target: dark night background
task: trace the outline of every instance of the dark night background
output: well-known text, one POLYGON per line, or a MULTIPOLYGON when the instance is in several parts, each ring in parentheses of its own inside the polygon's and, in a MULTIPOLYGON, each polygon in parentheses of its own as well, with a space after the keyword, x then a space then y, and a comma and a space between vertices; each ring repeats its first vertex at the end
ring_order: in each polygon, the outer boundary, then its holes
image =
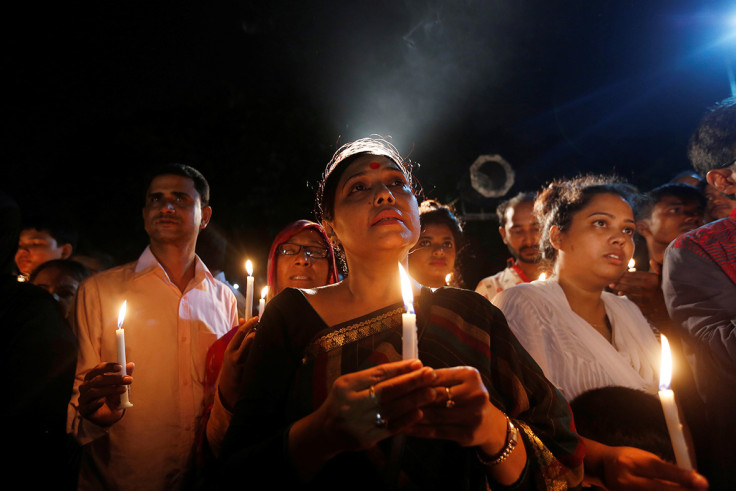
MULTIPOLYGON (((6 143, 2 185, 25 210, 71 213, 80 228, 82 246, 110 252, 119 261, 135 260, 146 243, 140 212, 144 189, 142 174, 152 165, 176 160, 198 167, 212 184, 213 222, 230 241, 228 278, 241 282, 243 259, 254 258, 260 285, 265 281, 265 255, 272 239, 286 223, 311 216, 314 188, 326 162, 339 144, 373 133, 392 136, 399 149, 421 165, 416 172, 428 196, 474 212, 493 210, 497 202, 462 193, 470 164, 481 154, 499 153, 516 169, 516 183, 509 193, 536 189, 552 177, 590 171, 617 172, 645 191, 687 168, 686 140, 707 107, 730 95, 728 63, 736 70, 736 7, 730 1, 534 0, 515 2, 464 0, 213 2, 107 2, 17 6, 5 16, 6 143)), ((499 245, 494 221, 468 222, 472 268, 465 272, 469 285, 502 267, 507 252, 499 245)))

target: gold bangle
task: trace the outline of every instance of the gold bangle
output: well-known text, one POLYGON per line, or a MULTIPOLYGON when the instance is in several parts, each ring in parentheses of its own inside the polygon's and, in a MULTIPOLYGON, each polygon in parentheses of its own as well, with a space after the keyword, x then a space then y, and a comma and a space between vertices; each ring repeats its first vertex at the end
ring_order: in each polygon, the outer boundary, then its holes
POLYGON ((476 453, 480 462, 485 465, 491 467, 499 464, 505 461, 511 454, 518 443, 519 438, 519 434, 518 430, 507 415, 505 415, 507 423, 507 431, 505 445, 496 456, 487 456, 479 446, 476 453))

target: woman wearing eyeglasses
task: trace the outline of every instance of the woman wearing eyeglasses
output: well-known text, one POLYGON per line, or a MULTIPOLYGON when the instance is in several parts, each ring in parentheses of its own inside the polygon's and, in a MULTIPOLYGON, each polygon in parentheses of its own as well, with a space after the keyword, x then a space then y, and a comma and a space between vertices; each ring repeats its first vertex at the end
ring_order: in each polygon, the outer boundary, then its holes
MULTIPOLYGON (((287 287, 306 289, 310 289, 335 283, 338 277, 334 251, 321 225, 307 220, 298 220, 283 228, 273 241, 268 258, 267 275, 269 291, 267 299, 271 299, 287 287)), ((205 426, 207 441, 210 451, 215 455, 219 453, 219 448, 232 416, 231 412, 237 400, 239 389, 239 367, 245 359, 259 317, 253 317, 221 338, 211 346, 207 356, 205 388, 209 393, 205 400, 211 401, 211 409, 205 426)))
POLYGON ((286 287, 309 289, 331 284, 337 282, 337 271, 333 249, 325 234, 323 227, 317 223, 306 220, 299 220, 284 228, 273 241, 269 254, 267 272, 269 290, 268 299, 272 298, 286 287))

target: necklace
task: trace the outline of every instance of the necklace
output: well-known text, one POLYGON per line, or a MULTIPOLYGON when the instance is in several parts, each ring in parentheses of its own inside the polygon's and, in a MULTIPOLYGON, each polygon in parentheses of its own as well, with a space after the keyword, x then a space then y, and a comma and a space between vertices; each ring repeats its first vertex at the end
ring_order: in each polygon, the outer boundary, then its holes
POLYGON ((604 323, 602 324, 590 322, 588 323, 606 338, 610 342, 612 342, 612 327, 609 319, 606 313, 604 319, 604 323))

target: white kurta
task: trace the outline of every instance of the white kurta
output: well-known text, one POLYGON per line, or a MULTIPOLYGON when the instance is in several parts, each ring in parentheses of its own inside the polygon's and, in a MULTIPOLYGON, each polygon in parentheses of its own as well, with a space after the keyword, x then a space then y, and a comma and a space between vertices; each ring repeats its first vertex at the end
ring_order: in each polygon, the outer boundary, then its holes
POLYGON ((657 389, 660 352, 660 345, 648 323, 636 305, 628 299, 606 292, 601 294, 612 329, 612 344, 571 309, 564 293, 556 278, 516 286, 499 293, 492 302, 503 311, 511 329, 525 348, 540 366, 549 380, 559 388, 567 399, 571 400, 586 390, 608 386, 623 386, 655 393, 657 389))
POLYGON ((148 247, 137 262, 102 272, 90 278, 81 285, 77 294, 74 315, 74 326, 79 342, 79 355, 74 392, 71 403, 71 428, 85 449, 79 485, 83 489, 176 489, 181 486, 191 456, 198 419, 202 412, 203 387, 206 354, 210 345, 237 323, 236 300, 224 283, 215 280, 200 259, 196 258, 195 275, 183 293, 171 281, 148 247), (100 362, 117 362, 116 335, 118 312, 123 300, 127 300, 127 312, 124 324, 127 361, 136 363, 129 397, 134 406, 126 411, 122 419, 106 430, 83 418, 76 411, 78 388, 87 372, 100 362))

